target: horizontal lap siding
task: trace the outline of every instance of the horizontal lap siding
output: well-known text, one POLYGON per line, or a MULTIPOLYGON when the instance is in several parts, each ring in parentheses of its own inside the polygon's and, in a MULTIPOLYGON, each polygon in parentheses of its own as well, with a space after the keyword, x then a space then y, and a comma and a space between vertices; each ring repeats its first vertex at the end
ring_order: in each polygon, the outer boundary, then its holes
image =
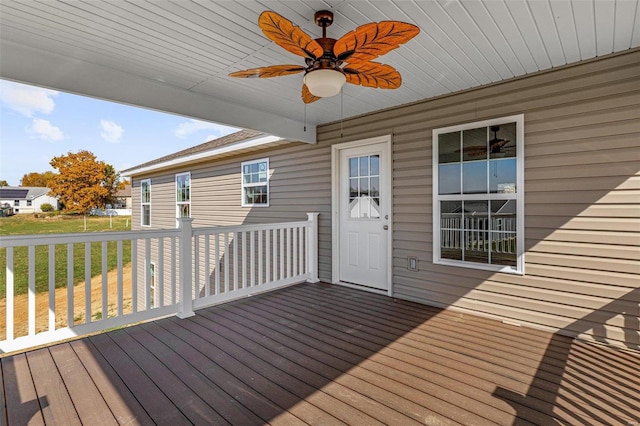
POLYGON ((318 139, 324 142, 337 143, 341 132, 350 140, 393 133, 394 183, 393 283, 395 296, 440 306, 450 306, 520 323, 560 330, 564 333, 633 347, 638 345, 638 305, 640 299, 640 108, 640 50, 630 53, 463 93, 361 117, 338 124, 320 127, 318 139), (519 276, 432 264, 432 129, 519 113, 525 114, 525 244, 526 276, 519 276), (408 256, 419 258, 419 272, 407 271, 408 256))
MULTIPOLYGON (((170 228, 175 226, 175 173, 191 171, 191 210, 194 227, 223 226, 299 221, 307 220, 307 212, 319 212, 319 276, 329 282, 331 275, 331 230, 330 215, 331 201, 330 144, 315 145, 296 143, 288 146, 228 157, 214 162, 205 162, 148 175, 135 176, 133 190, 134 201, 139 199, 140 179, 151 178, 152 185, 152 228, 170 228), (270 207, 241 207, 241 162, 269 157, 270 181, 270 207)), ((139 200, 133 210, 139 223, 139 200)))
POLYGON ((619 344, 637 342, 638 276, 640 269, 640 69, 640 50, 629 53, 390 110, 318 127, 318 144, 293 144, 135 177, 133 188, 135 228, 139 228, 139 179, 152 178, 152 228, 175 227, 175 173, 191 171, 194 226, 229 225, 304 220, 307 212, 319 212, 319 275, 322 280, 331 281, 331 145, 384 135, 393 134, 393 276, 394 296, 439 306, 447 306, 530 325, 553 329, 619 344), (525 114, 525 220, 526 276, 519 276, 432 264, 432 129, 520 113, 525 114), (244 208, 240 206, 240 162, 269 157, 271 174, 269 208, 244 208), (419 272, 407 271, 407 256, 419 258, 419 272))

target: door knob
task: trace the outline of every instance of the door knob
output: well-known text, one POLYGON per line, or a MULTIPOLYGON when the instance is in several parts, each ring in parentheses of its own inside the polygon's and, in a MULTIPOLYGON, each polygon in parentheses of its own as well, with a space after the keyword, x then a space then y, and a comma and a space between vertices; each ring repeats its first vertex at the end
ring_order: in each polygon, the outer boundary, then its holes
POLYGON ((388 230, 388 225, 384 225, 383 228, 384 230, 388 230))

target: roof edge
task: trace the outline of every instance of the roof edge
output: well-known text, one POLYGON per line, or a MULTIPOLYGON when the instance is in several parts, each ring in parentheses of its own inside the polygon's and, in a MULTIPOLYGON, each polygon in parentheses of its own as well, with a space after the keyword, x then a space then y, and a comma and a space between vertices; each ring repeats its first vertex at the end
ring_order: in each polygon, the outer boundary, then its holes
POLYGON ((122 177, 130 177, 141 174, 180 165, 199 160, 215 157, 219 155, 228 153, 243 149, 255 147, 270 143, 282 141, 284 138, 278 136, 268 135, 263 135, 217 147, 209 150, 175 158, 153 164, 126 169, 120 173, 122 177))

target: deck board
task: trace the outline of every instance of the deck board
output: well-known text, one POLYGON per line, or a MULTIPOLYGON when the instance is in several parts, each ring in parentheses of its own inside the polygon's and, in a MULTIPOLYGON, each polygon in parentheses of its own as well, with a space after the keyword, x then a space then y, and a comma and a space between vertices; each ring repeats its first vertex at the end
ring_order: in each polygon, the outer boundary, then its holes
POLYGON ((69 424, 231 424, 235 425, 370 424, 539 424, 630 424, 640 421, 640 354, 578 341, 544 331, 508 325, 492 320, 341 287, 318 284, 295 286, 199 311, 194 317, 182 320, 172 317, 0 359, 2 380, 0 424, 42 424, 51 422, 69 424))
POLYGON ((110 337, 110 333, 106 333, 90 337, 89 339, 95 346, 116 372, 120 378, 136 397, 145 410, 152 418, 156 423, 167 422, 177 425, 185 424, 191 424, 188 420, 182 413, 162 391, 137 365, 129 356, 127 352, 123 351, 110 337))
POLYGON ((42 396, 46 399, 45 403, 41 405, 43 417, 46 424, 81 425, 80 419, 69 394, 67 389, 48 348, 44 348, 29 352, 26 355, 34 385, 36 393, 42 396))
POLYGON ((151 418, 115 371, 93 344, 87 339, 72 341, 69 345, 75 352, 81 361, 85 369, 119 424, 128 424, 151 425, 155 424, 151 418))
POLYGON ((78 416, 80 423, 85 424, 117 425, 117 421, 109 409, 109 408, 73 349, 70 345, 55 345, 50 347, 50 354, 60 375, 78 416))
POLYGON ((40 400, 37 395, 25 353, 16 355, 2 359, 4 387, 5 389, 7 413, 8 423, 21 425, 25 424, 34 425, 45 425, 40 400))

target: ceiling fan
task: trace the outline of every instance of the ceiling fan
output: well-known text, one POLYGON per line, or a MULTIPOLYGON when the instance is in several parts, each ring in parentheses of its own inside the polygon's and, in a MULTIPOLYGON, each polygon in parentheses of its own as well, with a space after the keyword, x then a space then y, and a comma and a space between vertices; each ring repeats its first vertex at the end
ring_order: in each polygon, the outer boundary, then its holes
MULTIPOLYGON (((496 133, 500 130, 500 126, 494 125, 489 128, 492 133, 493 131, 493 138, 488 141, 489 153, 493 155, 493 157, 499 157, 506 155, 502 148, 510 142, 510 139, 498 138, 496 133)), ((465 147, 463 150, 467 156, 472 157, 486 157, 487 153, 487 145, 478 145, 474 146, 465 147)), ((459 150, 455 151, 459 153, 459 150)))
POLYGON ((267 37, 291 53, 304 57, 306 66, 298 65, 278 65, 256 68, 230 73, 229 76, 243 78, 261 78, 282 76, 305 72, 302 90, 302 100, 308 104, 324 97, 330 97, 339 93, 345 82, 372 88, 395 89, 401 86, 401 74, 389 65, 371 61, 415 37, 421 31, 417 26, 399 21, 385 21, 365 24, 337 39, 326 37, 326 30, 333 22, 333 13, 329 11, 317 11, 314 16, 314 22, 322 28, 322 37, 313 39, 299 27, 275 12, 265 11, 260 15, 258 24, 267 37))

